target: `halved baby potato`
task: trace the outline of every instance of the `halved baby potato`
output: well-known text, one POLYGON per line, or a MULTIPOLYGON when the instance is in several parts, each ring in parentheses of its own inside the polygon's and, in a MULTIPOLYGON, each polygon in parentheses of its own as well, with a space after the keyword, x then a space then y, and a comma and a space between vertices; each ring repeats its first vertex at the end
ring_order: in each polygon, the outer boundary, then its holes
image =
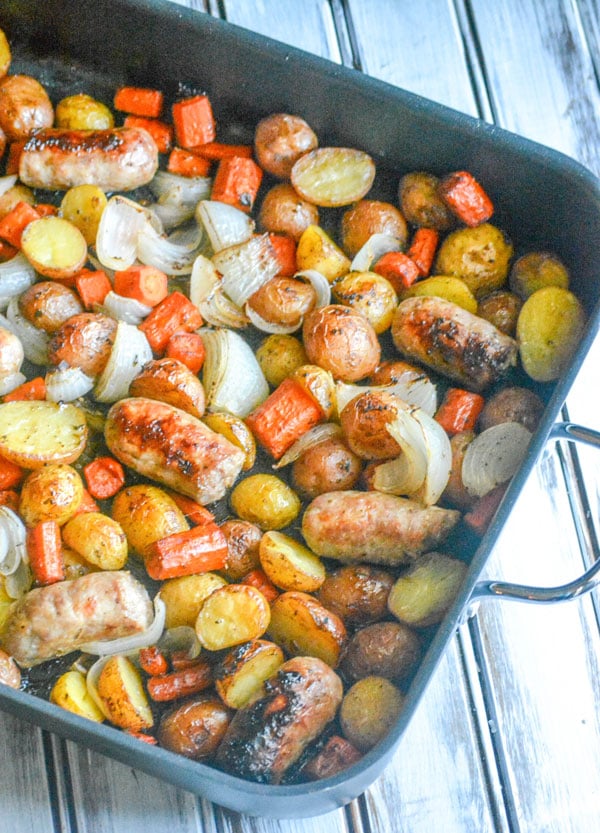
POLYGON ((230 584, 215 590, 206 600, 200 609, 195 626, 197 636, 202 646, 208 650, 215 651, 241 644, 250 640, 258 638, 264 634, 269 624, 270 618, 269 603, 261 592, 252 586, 239 584, 230 584))
POLYGON ((337 667, 347 636, 345 625, 337 615, 327 609, 310 594, 296 591, 288 591, 277 597, 271 605, 271 620, 268 630, 269 637, 281 646, 292 656, 310 656, 317 657, 333 668, 337 667))
POLYGON ((223 660, 217 672, 215 686, 221 698, 226 705, 236 710, 244 707, 267 679, 271 677, 284 661, 284 654, 281 648, 274 643, 267 640, 257 639, 234 648, 223 660))
POLYGON ((313 150, 300 157, 295 163, 291 172, 291 181, 296 191, 306 200, 319 206, 330 207, 349 205, 363 198, 371 188, 375 175, 375 166, 371 157, 363 151, 340 147, 325 147, 313 150))
POLYGON ((105 717, 88 692, 85 675, 77 670, 69 670, 59 677, 51 690, 49 698, 51 702, 70 712, 97 722, 103 722, 105 717))
POLYGON ((325 568, 319 557, 315 555, 305 546, 288 536, 276 531, 268 531, 262 536, 259 547, 260 560, 262 568, 268 577, 276 586, 285 590, 295 590, 309 593, 318 589, 325 582, 326 573, 325 568))
POLYGON ((85 448, 88 432, 85 414, 82 410, 70 403, 56 403, 47 401, 23 400, 0 404, 0 455, 23 468, 36 469, 48 463, 61 463, 70 464, 77 460, 85 448))
POLYGON ((123 568, 127 560, 128 549, 126 536, 121 526, 111 518, 99 512, 85 512, 76 515, 67 522, 62 530, 63 539, 66 545, 91 564, 103 570, 119 570, 123 568))
POLYGON ((134 732, 139 732, 152 727, 154 722, 153 715, 142 682, 141 676, 137 669, 129 659, 121 654, 110 657, 104 665, 99 674, 96 684, 96 691, 106 715, 110 722, 119 727, 134 732))
POLYGON ((320 226, 312 224, 307 227, 299 239, 296 251, 296 262, 299 271, 311 269, 318 271, 326 277, 328 281, 332 282, 349 271, 351 261, 332 239, 320 226))
POLYGON ((237 416, 223 412, 215 412, 207 414, 203 417, 203 422, 211 429, 215 432, 222 435, 234 445, 241 449, 245 455, 245 460, 241 470, 248 471, 253 467, 256 456, 256 442, 252 433, 246 424, 237 416))
POLYGON ((107 204, 107 198, 104 192, 98 186, 90 184, 82 184, 68 189, 62 199, 60 209, 62 217, 71 223, 79 229, 88 245, 95 245, 97 233, 102 214, 107 204))
POLYGON ((69 279, 81 271, 87 259, 87 243, 81 231, 73 224, 58 216, 50 215, 33 221, 26 226, 21 239, 22 252, 35 269, 43 276, 56 279, 69 279))

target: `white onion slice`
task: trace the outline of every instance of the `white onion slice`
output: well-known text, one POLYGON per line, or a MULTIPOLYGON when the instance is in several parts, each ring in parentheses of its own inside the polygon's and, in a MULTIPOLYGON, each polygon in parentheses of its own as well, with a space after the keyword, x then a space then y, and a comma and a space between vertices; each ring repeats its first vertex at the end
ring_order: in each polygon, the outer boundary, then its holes
POLYGON ((7 374, 0 376, 0 396, 3 396, 11 392, 20 385, 27 381, 27 377, 22 372, 19 371, 7 374))
POLYGON ((200 254, 195 261, 190 278, 189 293, 190 300, 198 307, 205 322, 212 326, 219 327, 230 327, 237 329, 243 328, 249 323, 247 317, 242 310, 223 294, 221 283, 221 279, 212 261, 200 254))
POLYGON ((201 200, 198 204, 196 210, 196 218, 198 223, 204 227, 209 237, 214 254, 215 253, 248 240, 254 232, 254 221, 244 212, 228 204, 217 201, 201 200))
POLYGON ((323 423, 314 426, 303 434, 285 453, 278 462, 273 465, 273 469, 278 469, 286 466, 294 462, 309 449, 333 437, 341 436, 342 430, 340 425, 336 423, 323 423))
POLYGON ((169 230, 189 221, 194 217, 195 205, 182 205, 166 203, 165 204, 157 202, 149 205, 148 207, 160 220, 164 229, 169 230))
POLYGON ((366 392, 386 392, 411 405, 418 407, 431 417, 437 409, 437 391, 435 386, 426 375, 418 371, 409 370, 402 373, 396 382, 390 384, 373 386, 365 385, 358 385, 341 382, 336 383, 336 394, 338 413, 353 399, 366 392))
POLYGON ((162 205, 196 206, 199 201, 205 199, 209 196, 212 186, 212 179, 208 177, 186 177, 167 171, 159 170, 149 184, 149 188, 162 205))
POLYGON ((11 174, 0 177, 0 197, 16 184, 18 178, 16 174, 11 174))
POLYGON ((427 465, 427 473, 421 488, 411 496, 428 506, 437 503, 447 485, 450 476, 452 460, 452 451, 448 435, 438 422, 423 411, 417 408, 413 412, 413 417, 421 426, 425 441, 427 465))
POLYGON ((350 271, 356 271, 360 272, 369 271, 374 263, 385 254, 392 251, 400 251, 401 247, 400 240, 393 236, 382 233, 376 233, 371 236, 356 254, 351 263, 350 267, 350 271))
POLYGON ((22 559, 15 571, 6 577, 4 581, 4 588, 8 596, 12 599, 18 599, 25 595, 31 588, 33 584, 33 575, 28 563, 22 559))
POLYGON ((286 325, 276 322, 270 322, 265 319, 252 307, 250 302, 246 302, 244 311, 251 324, 259 330, 267 333, 281 335, 290 334, 299 330, 303 322, 302 317, 297 323, 286 325))
POLYGON ((144 333, 133 325, 120 321, 117 326, 115 338, 107 364, 99 378, 93 395, 97 401, 108 403, 114 402, 127 396, 131 381, 140 373, 143 366, 153 358, 152 350, 144 333))
POLYGON ((26 541, 26 530, 25 526, 17 514, 7 506, 0 506, 0 575, 9 576, 16 572, 21 562, 27 562, 26 541))
POLYGON ((203 243, 202 236, 196 233, 194 239, 192 248, 187 242, 177 242, 160 234, 151 225, 147 224, 139 230, 137 241, 137 257, 143 264, 152 266, 170 275, 187 275, 191 273, 195 258, 199 253, 203 243))
POLYGON ((199 656, 201 649, 201 645, 194 629, 188 626, 179 626, 165 630, 157 644, 159 648, 167 653, 179 652, 183 652, 187 655, 188 659, 194 659, 199 656))
POLYGON ((208 330, 200 331, 206 351, 206 355, 203 370, 203 379, 208 409, 215 411, 224 411, 243 418, 269 396, 269 387, 252 349, 236 331, 226 329, 208 330))
POLYGON ((94 385, 94 379, 89 376, 79 367, 58 367, 47 372, 45 376, 46 396, 46 400, 54 402, 72 402, 90 392, 94 385))
POLYGON ((88 642, 79 646, 79 650, 85 653, 106 657, 118 654, 126 654, 156 644, 160 639, 164 629, 166 614, 166 606, 158 594, 154 599, 154 608, 155 614, 152 623, 143 631, 126 636, 110 640, 97 640, 88 642))
POLYGON ((14 297, 9 303, 6 312, 6 316, 10 324, 9 329, 20 338, 23 347, 25 358, 37 365, 45 365, 48 361, 48 353, 49 335, 44 331, 37 328, 24 318, 21 314, 18 307, 18 298, 14 297))
POLYGON ((316 295, 316 309, 331 304, 331 285, 325 276, 319 271, 312 269, 306 269, 295 274, 294 278, 304 280, 310 283, 315 291, 316 295))
POLYGON ((116 195, 110 198, 102 214, 96 238, 96 254, 102 266, 114 270, 124 270, 133 264, 136 260, 139 234, 142 229, 151 228, 158 233, 162 233, 162 227, 159 219, 149 210, 130 199, 120 195, 116 195))
POLYGON ((532 435, 522 424, 515 422, 506 422, 488 428, 475 437, 466 449, 461 472, 464 486, 471 495, 482 497, 497 486, 508 481, 516 473, 524 458, 532 435))
POLYGON ((99 307, 100 311, 116 319, 136 326, 140 324, 152 310, 152 307, 143 304, 137 300, 120 295, 111 290, 105 297, 104 301, 99 307))
POLYGON ((0 308, 4 309, 12 298, 22 293, 36 281, 36 274, 34 269, 22 253, 19 253, 9 260, 0 264, 0 308))
POLYGON ((280 268, 268 235, 263 235, 252 237, 243 243, 232 246, 213 255, 213 262, 217 269, 223 275, 222 284, 223 290, 239 307, 243 307, 247 300, 268 281, 277 275, 280 268))

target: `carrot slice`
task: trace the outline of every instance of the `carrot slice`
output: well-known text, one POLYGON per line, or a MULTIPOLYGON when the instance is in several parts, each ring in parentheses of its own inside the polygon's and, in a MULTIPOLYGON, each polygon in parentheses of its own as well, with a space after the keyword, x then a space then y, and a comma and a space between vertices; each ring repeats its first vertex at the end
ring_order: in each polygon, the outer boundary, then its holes
POLYGON ((105 272, 101 270, 93 271, 85 269, 80 274, 75 277, 74 282, 75 286, 84 306, 88 310, 93 310, 95 306, 103 303, 107 294, 111 291, 112 287, 110 281, 105 272))
POLYGON ((83 491, 82 499, 77 509, 75 514, 80 514, 86 512, 99 512, 100 508, 88 490, 84 488, 83 491))
POLYGON ((240 581, 240 583, 252 586, 259 590, 265 597, 270 604, 279 594, 279 592, 261 568, 256 568, 245 575, 240 581))
POLYGON ((373 267, 373 271, 385 277, 392 285, 397 294, 401 294, 403 290, 408 288, 419 278, 419 268, 411 258, 402 252, 388 252, 381 257, 373 267))
POLYGON ((172 126, 163 121, 133 115, 125 117, 124 124, 125 127, 136 127, 145 129, 154 139, 160 153, 167 153, 171 150, 173 143, 173 130, 172 126))
POLYGON ((205 358, 205 347, 202 338, 199 334, 195 333, 176 332, 171 337, 166 345, 165 354, 167 357, 176 359, 186 365, 193 373, 197 374, 203 366, 205 358))
POLYGON ((46 390, 45 379, 42 377, 36 377, 19 386, 3 397, 3 402, 8 402, 30 400, 44 401, 46 397, 46 390))
POLYGON ((124 112, 139 116, 153 118, 157 118, 161 115, 164 97, 161 91, 154 89, 129 86, 123 86, 118 88, 114 96, 113 104, 115 109, 124 112))
POLYGON ((297 272, 296 253, 297 243, 290 237, 286 235, 273 233, 269 233, 269 239, 274 250, 279 266, 278 276, 291 277, 297 272))
POLYGON ((203 320, 197 307, 181 292, 175 291, 162 300, 143 321, 138 327, 145 334, 152 349, 155 353, 162 353, 172 335, 177 331, 192 332, 202 327, 203 320))
POLYGON ((221 569, 225 566, 228 550, 226 537, 218 525, 213 522, 209 522, 179 533, 174 533, 153 543, 145 560, 145 566, 150 577, 156 580, 160 580, 198 573, 221 569))
POLYGON ((138 656, 140 665, 145 672, 151 676, 156 676, 164 674, 168 671, 168 663, 166 658, 157 646, 155 645, 140 649, 138 656))
POLYGON ((113 497, 123 486, 125 482, 125 477, 124 470, 120 462, 114 458, 109 456, 103 456, 94 459, 84 467, 83 471, 89 493, 93 498, 101 500, 113 497))
POLYGON ((167 170, 172 173, 177 174, 182 176, 193 177, 207 176, 211 167, 211 160, 200 157, 188 150, 176 147, 171 151, 167 165, 167 170))
POLYGON ((46 520, 38 523, 27 532, 26 545, 31 569, 36 583, 42 585, 48 585, 65 579, 65 573, 61 537, 59 524, 54 520, 46 520))
POLYGON ((253 149, 251 145, 240 145, 215 142, 210 142, 193 147, 189 149, 191 153, 208 160, 215 161, 220 161, 221 159, 233 157, 233 156, 251 158, 253 154, 253 149))
POLYGON ((458 218, 468 226, 473 227, 485 222, 493 215, 494 209, 493 203, 482 187, 469 171, 458 171, 450 174, 443 179, 439 186, 439 192, 441 197, 458 218))
POLYGON ((496 487, 479 499, 476 503, 463 517, 464 522, 476 533, 480 535, 484 534, 493 518, 501 502, 508 485, 509 484, 505 483, 496 487))
POLYGON ((35 209, 38 213, 40 217, 49 216, 51 215, 54 216, 58 215, 58 209, 55 205, 47 203, 36 203, 35 209))
POLYGON ((40 215, 34 207, 23 201, 19 201, 0 221, 0 237, 16 248, 20 248, 22 235, 25 229, 32 221, 40 218, 40 215))
POLYGON ((172 114, 176 140, 177 144, 181 147, 187 149, 213 141, 216 134, 215 122, 210 101, 206 95, 198 95, 175 102, 172 108, 172 114))
POLYGON ((20 484, 25 474, 24 469, 11 461, 0 456, 0 490, 8 490, 12 489, 20 484))
POLYGON ((215 520, 215 515, 203 506, 192 499, 177 492, 170 490, 166 490, 169 495, 191 523, 195 525, 202 525, 215 520))
POLYGON ((229 204, 245 212, 250 212, 252 208, 261 183, 263 174, 262 170, 252 159, 244 157, 229 157, 221 160, 212 187, 211 199, 229 204))
POLYGON ((5 170, 6 175, 18 174, 20 158, 24 148, 26 140, 12 142, 9 146, 5 170))
POLYGON ((449 388, 446 393, 442 402, 435 415, 435 419, 450 436, 464 431, 474 430, 478 418, 485 404, 484 398, 479 394, 459 388, 449 388))
POLYGON ((434 229, 422 227, 416 230, 410 247, 407 254, 416 265, 422 278, 429 275, 432 265, 439 239, 439 233, 434 229))
POLYGON ((134 265, 124 270, 116 271, 114 275, 114 291, 119 295, 134 299, 147 306, 155 307, 168 296, 168 278, 166 274, 153 266, 145 265, 134 265))

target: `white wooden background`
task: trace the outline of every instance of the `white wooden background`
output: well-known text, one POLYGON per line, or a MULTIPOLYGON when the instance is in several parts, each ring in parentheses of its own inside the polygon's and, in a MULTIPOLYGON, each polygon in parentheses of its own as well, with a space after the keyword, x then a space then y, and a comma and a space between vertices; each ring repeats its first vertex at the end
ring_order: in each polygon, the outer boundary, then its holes
MULTIPOLYGON (((598 599, 589 597, 578 602, 545 608, 509 603, 484 602, 475 619, 462 626, 438 669, 390 767, 366 794, 347 808, 313 820, 267 821, 225 812, 185 792, 5 715, 0 715, 0 832, 173 833, 311 833, 315 831, 374 833, 596 833, 600 828, 600 699, 598 599)), ((209 13, 359 70, 507 128, 570 154, 600 176, 600 0, 227 0, 177 0, 201 13, 209 13)), ((575 577, 597 554, 600 467, 592 450, 579 456, 586 492, 579 495, 576 467, 567 451, 562 468, 555 452, 543 455, 488 565, 487 576, 550 586, 575 577), (587 500, 590 522, 582 526, 583 557, 567 497, 569 489, 575 502, 587 500)), ((582 370, 567 403, 570 418, 600 429, 598 385, 599 343, 582 370)))

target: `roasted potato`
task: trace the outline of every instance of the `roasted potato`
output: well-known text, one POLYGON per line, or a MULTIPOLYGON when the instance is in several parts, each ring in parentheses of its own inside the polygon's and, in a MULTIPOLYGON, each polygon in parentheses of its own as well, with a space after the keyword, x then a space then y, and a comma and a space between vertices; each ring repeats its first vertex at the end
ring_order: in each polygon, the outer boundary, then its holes
POLYGON ((64 98, 59 101, 55 111, 55 127, 73 130, 101 130, 110 128, 114 126, 114 118, 110 109, 103 103, 84 93, 79 93, 64 98))
POLYGON ((196 634, 202 646, 208 650, 215 651, 241 644, 250 640, 260 638, 268 628, 270 619, 270 611, 269 604, 261 592, 250 585, 228 584, 211 593, 201 607, 195 625, 196 634))
POLYGON ((347 691, 341 704, 339 716, 343 734, 360 752, 367 752, 386 736, 400 715, 404 701, 403 695, 388 679, 377 676, 369 676, 358 681, 347 691))
POLYGON ((166 615, 165 628, 173 628, 183 626, 194 627, 202 606, 211 593, 227 584, 226 580, 215 573, 208 572, 178 577, 166 580, 161 587, 160 596, 166 607, 166 615))
POLYGON ((406 681, 414 671, 422 655, 421 641, 413 630, 399 622, 379 622, 367 626, 356 632, 348 642, 340 668, 343 674, 351 681, 371 676, 383 677, 398 684, 406 681))
POLYGON ((535 381, 546 382, 556 380, 566 368, 580 340, 585 325, 585 315, 582 305, 574 294, 567 290, 557 286, 548 286, 533 293, 525 302, 519 314, 516 333, 521 361, 526 373, 535 381))
POLYGON ((341 304, 348 306, 364 315, 378 335, 389 329, 398 300, 396 293, 390 282, 384 277, 374 272, 365 272, 351 272, 334 283, 333 288, 333 294, 336 301, 341 304))
POLYGON ((129 392, 131 396, 154 399, 167 403, 196 417, 202 417, 205 410, 205 394, 203 385, 196 375, 179 360, 171 358, 161 358, 148 362, 130 384, 129 392))
POLYGON ((103 722, 105 718, 103 713, 92 698, 88 691, 84 674, 77 670, 69 670, 60 676, 56 681, 49 695, 50 701, 68 711, 97 722, 103 722))
POLYGON ((12 58, 10 46, 9 42, 4 31, 0 29, 0 78, 4 77, 8 72, 12 58))
POLYGON ((248 471, 254 466, 256 455, 256 442, 252 433, 245 423, 239 417, 223 412, 214 412, 204 415, 203 422, 210 428, 217 433, 222 435, 234 445, 240 448, 245 453, 245 461, 242 467, 242 471, 248 471))
POLYGON ((305 348, 310 361, 331 372, 334 378, 347 382, 354 382, 369 376, 375 369, 380 361, 381 349, 377 336, 371 325, 364 316, 348 307, 332 304, 312 311, 304 318, 303 335, 305 348))
POLYGON ((350 450, 344 440, 339 437, 330 437, 304 451, 292 466, 291 474, 293 486, 303 498, 311 499, 326 492, 352 489, 358 481, 362 468, 360 457, 350 450))
POLYGON ((474 314, 477 312, 478 307, 476 299, 464 280, 456 277, 437 275, 417 281, 410 287, 401 293, 401 301, 408 297, 421 296, 433 296, 440 297, 452 302, 474 314))
POLYGON ((503 287, 507 279, 510 261, 513 254, 513 246, 502 231, 490 223, 485 223, 473 228, 461 228, 450 233, 440 245, 434 267, 435 275, 452 276, 462 279, 472 293, 477 299, 503 287))
POLYGON ((478 429, 482 431, 492 426, 506 422, 519 422, 533 433, 536 429, 545 407, 543 400, 536 394, 527 388, 516 386, 511 386, 501 389, 491 396, 485 403, 478 421, 478 429))
POLYGON ((60 215, 79 229, 88 245, 95 245, 99 225, 102 214, 107 204, 107 198, 104 192, 98 186, 90 184, 83 184, 68 189, 63 196, 60 207, 60 215))
POLYGON ((319 780, 335 776, 360 760, 362 754, 348 740, 338 735, 332 735, 323 746, 302 768, 302 776, 310 780, 319 780))
POLYGON ((19 668, 13 658, 6 652, 2 649, 0 649, 0 684, 8 686, 15 689, 19 689, 21 685, 21 674, 19 668))
POLYGON ((311 284, 297 279, 281 276, 276 276, 261 286, 249 299, 247 303, 260 317, 269 323, 284 327, 300 326, 305 314, 315 306, 316 300, 316 293, 311 284))
POLYGON ((101 670, 96 681, 96 691, 107 719, 116 726, 134 732, 138 732, 151 728, 154 722, 153 715, 142 682, 141 675, 131 660, 122 655, 116 655, 108 658, 101 670))
POLYGON ((329 371, 315 364, 303 364, 289 374, 290 378, 299 383, 310 396, 314 399, 321 409, 325 419, 333 418, 337 409, 336 396, 336 388, 333 376, 329 371))
POLYGON ((263 231, 282 233, 298 241, 306 229, 311 225, 319 225, 319 211, 317 206, 301 198, 292 186, 288 183, 279 183, 271 188, 266 194, 262 202, 258 218, 258 225, 263 231))
POLYGON ((252 570, 259 566, 259 544, 263 533, 259 527, 248 521, 237 519, 230 519, 221 524, 221 529, 227 540, 228 551, 227 560, 223 572, 227 579, 234 582, 239 581, 252 570))
POLYGON ((419 558, 397 580, 393 586, 388 597, 388 609, 400 621, 409 626, 420 628, 439 623, 456 597, 467 571, 467 565, 459 560, 437 552, 431 552, 419 558))
POLYGON ((26 139, 39 129, 53 126, 54 111, 49 97, 42 85, 35 78, 22 74, 14 75, 5 75, 0 82, 0 127, 10 142, 21 141, 26 139))
POLYGON ((366 460, 381 460, 394 458, 400 456, 401 448, 386 428, 397 418, 400 404, 397 397, 385 391, 368 391, 353 398, 342 410, 340 416, 341 427, 349 447, 359 457, 366 460))
POLYGON ((69 280, 79 273, 84 266, 88 256, 87 243, 81 231, 74 225, 61 217, 50 215, 33 221, 26 226, 21 238, 21 251, 36 270, 45 277, 62 280, 69 280))
POLYGON ((363 565, 351 565, 340 567, 329 573, 317 593, 317 597, 324 607, 339 616, 348 627, 362 627, 383 619, 387 614, 387 599, 395 578, 392 574, 380 568, 365 564, 363 565))
POLYGON ((108 361, 115 338, 118 322, 109 316, 99 313, 82 313, 69 319, 55 332, 50 341, 48 351, 50 365, 58 366, 63 362, 72 367, 80 367, 88 376, 95 377, 101 374, 108 361))
POLYGON ((172 498, 162 489, 156 486, 144 483, 127 487, 119 491, 112 502, 111 514, 113 519, 121 528, 126 536, 129 549, 133 553, 143 558, 148 554, 150 546, 160 539, 172 534, 187 531, 189 526, 184 514, 172 498))
POLYGON ((0 197, 0 219, 7 215, 15 206, 19 202, 24 202, 31 205, 35 205, 36 200, 32 190, 28 187, 17 182, 16 184, 3 193, 0 197))
POLYGON ((231 721, 232 713, 216 696, 202 695, 187 702, 163 716, 158 728, 158 740, 160 745, 173 752, 195 760, 211 757, 218 747, 231 721))
POLYGON ((451 436, 450 441, 452 458, 450 475, 445 489, 442 496, 442 503, 461 510, 467 510, 474 505, 475 499, 465 488, 462 477, 462 466, 466 449, 475 437, 475 431, 464 431, 451 436))
POLYGON ((293 165, 304 153, 317 147, 318 143, 317 136, 305 120, 298 116, 282 113, 277 113, 266 117, 259 122, 255 130, 254 147, 257 160, 260 166, 267 172, 280 179, 289 179, 293 165))
POLYGON ((20 311, 24 318, 36 327, 50 334, 54 333, 72 316, 83 312, 83 307, 76 293, 68 287, 62 285, 56 281, 47 280, 34 283, 20 295, 18 303, 20 311))
POLYGON ((509 277, 509 287, 518 296, 524 300, 539 289, 550 286, 560 287, 566 290, 569 286, 569 274, 565 265, 557 256, 547 252, 530 252, 516 259, 511 269, 509 277))
POLYGON ((507 290, 498 290, 487 295, 480 299, 477 305, 477 315, 487 320, 491 323, 499 330, 507 335, 514 337, 519 313, 522 305, 522 300, 514 293, 507 290))
POLYGON ((63 544, 62 549, 62 557, 64 566, 65 580, 72 580, 98 570, 98 568, 88 562, 81 556, 73 550, 63 544))
POLYGON ((74 516, 61 528, 64 542, 87 561, 103 570, 119 570, 123 568, 127 560, 128 549, 126 536, 121 526, 111 518, 99 512, 86 512, 74 516))
POLYGON ((277 387, 292 371, 308 362, 305 350, 300 340, 293 335, 285 334, 271 334, 263 340, 256 351, 256 357, 268 383, 273 387, 277 387))
POLYGON ((261 567, 272 583, 284 590, 295 590, 310 593, 318 589, 325 580, 326 574, 323 562, 306 547, 297 541, 288 536, 276 531, 268 531, 262 536, 259 547, 259 554, 261 567))
POLYGON ((456 219, 439 194, 440 179, 434 175, 426 172, 416 171, 403 176, 399 184, 399 201, 401 209, 407 221, 415 226, 431 228, 441 232, 450 230, 456 223, 456 219))
POLYGON ((323 274, 330 283, 348 272, 350 267, 350 260, 328 234, 319 225, 312 224, 307 227, 299 238, 296 253, 296 262, 299 271, 313 269, 323 274))
POLYGON ((406 221, 400 210, 390 203, 374 200, 361 200, 344 212, 341 222, 341 237, 342 247, 347 254, 352 257, 357 253, 373 234, 385 234, 398 239, 398 248, 404 250, 408 236, 408 230, 406 221))
POLYGON ((243 708, 261 688, 263 684, 284 663, 284 655, 282 649, 274 643, 267 640, 255 639, 238 646, 231 650, 220 663, 215 674, 215 686, 218 693, 225 704, 231 708, 236 709, 243 708))
POLYGON ((341 619, 325 607, 310 594, 296 591, 287 591, 278 596, 273 602, 271 608, 271 620, 268 630, 269 636, 289 654, 293 656, 308 656, 317 657, 333 668, 337 666, 347 638, 346 629, 341 619))
POLYGON ((293 187, 304 199, 319 206, 330 207, 337 207, 349 205, 360 200, 369 192, 375 178, 375 166, 373 160, 366 152, 355 149, 339 147, 322 147, 310 151, 302 155, 293 165, 290 176, 293 187))
POLYGON ((267 474, 254 474, 241 481, 235 486, 230 495, 230 504, 233 511, 239 518, 255 524, 263 530, 269 530, 280 529, 292 523, 298 515, 301 507, 300 500, 293 490, 282 480, 275 475, 267 474))
POLYGON ((370 385, 382 385, 395 384, 408 373, 425 377, 425 371, 421 368, 400 359, 391 359, 383 362, 377 367, 369 379, 370 385))
POLYGON ((82 453, 86 445, 88 433, 85 415, 82 410, 70 403, 55 403, 47 401, 22 400, 0 404, 0 455, 14 463, 28 469, 36 469, 50 463, 59 463, 70 464, 76 461, 82 453))
POLYGON ((27 526, 32 527, 42 521, 53 520, 62 526, 75 515, 82 501, 84 490, 82 478, 76 469, 66 464, 48 464, 28 474, 22 485, 19 502, 19 514, 27 526))

